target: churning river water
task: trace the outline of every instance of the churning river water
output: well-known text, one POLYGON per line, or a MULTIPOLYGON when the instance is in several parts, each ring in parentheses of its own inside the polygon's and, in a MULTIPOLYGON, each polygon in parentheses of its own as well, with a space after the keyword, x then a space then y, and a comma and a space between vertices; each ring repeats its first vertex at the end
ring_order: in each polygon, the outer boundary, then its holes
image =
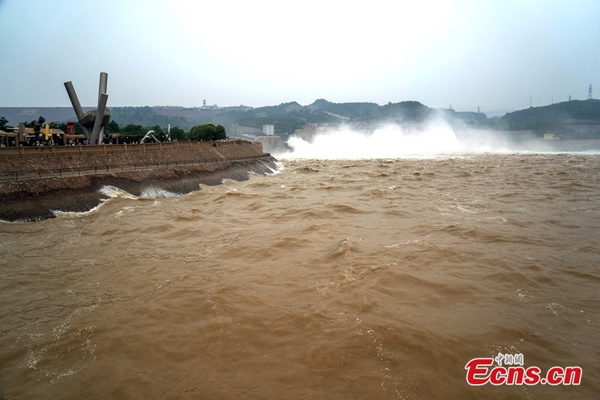
POLYGON ((173 198, 114 197, 93 211, 32 223, 0 223, 0 399, 80 399, 103 398, 164 399, 597 399, 600 389, 600 155, 578 154, 470 154, 400 159, 334 160, 284 159, 279 173, 232 181, 173 198), (523 355, 525 367, 538 366, 543 373, 554 366, 582 368, 581 385, 468 385, 465 367, 472 358, 493 357, 499 354, 523 355))

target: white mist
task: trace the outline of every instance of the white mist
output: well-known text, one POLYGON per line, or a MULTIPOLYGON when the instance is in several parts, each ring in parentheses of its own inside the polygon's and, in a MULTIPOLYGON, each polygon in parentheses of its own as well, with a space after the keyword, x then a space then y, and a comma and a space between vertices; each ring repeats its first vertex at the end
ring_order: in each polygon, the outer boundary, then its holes
POLYGON ((370 133, 358 132, 350 128, 344 128, 322 132, 317 134, 310 143, 300 138, 293 136, 287 142, 292 151, 281 156, 288 158, 345 159, 386 158, 394 158, 428 156, 443 154, 453 154, 465 152, 452 129, 444 120, 436 120, 417 131, 410 131, 398 125, 386 125, 379 128, 370 133))

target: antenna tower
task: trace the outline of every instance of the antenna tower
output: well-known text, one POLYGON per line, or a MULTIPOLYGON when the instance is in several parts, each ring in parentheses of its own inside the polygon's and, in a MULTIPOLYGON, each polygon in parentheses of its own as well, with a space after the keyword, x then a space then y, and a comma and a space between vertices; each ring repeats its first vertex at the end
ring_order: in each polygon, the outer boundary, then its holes
POLYGON ((586 99, 591 100, 593 99, 592 90, 592 86, 591 84, 589 85, 588 98, 586 99))

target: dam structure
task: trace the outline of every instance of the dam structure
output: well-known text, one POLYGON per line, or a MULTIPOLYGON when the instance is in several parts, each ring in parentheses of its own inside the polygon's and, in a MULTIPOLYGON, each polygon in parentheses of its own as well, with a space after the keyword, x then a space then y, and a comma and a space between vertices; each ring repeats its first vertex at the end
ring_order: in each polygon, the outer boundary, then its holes
POLYGON ((91 210, 108 197, 101 189, 107 186, 116 187, 135 196, 143 196, 150 189, 158 189, 158 193, 183 194, 199 189, 201 185, 219 185, 224 179, 247 180, 250 173, 264 174, 276 171, 275 159, 268 153, 263 152, 262 144, 241 140, 186 142, 179 142, 106 145, 0 148, 0 219, 7 221, 25 221, 52 218, 59 212, 81 212, 91 210))

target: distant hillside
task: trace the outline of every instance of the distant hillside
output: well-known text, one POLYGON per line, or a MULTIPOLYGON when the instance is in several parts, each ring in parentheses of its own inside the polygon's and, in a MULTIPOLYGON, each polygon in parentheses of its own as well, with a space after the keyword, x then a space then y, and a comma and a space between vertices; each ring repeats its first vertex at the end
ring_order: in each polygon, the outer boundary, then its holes
POLYGON ((509 113, 500 118, 499 125, 505 129, 512 130, 532 130, 538 134, 547 133, 555 133, 572 138, 579 138, 600 137, 600 100, 573 100, 547 106, 531 108, 509 113))
POLYGON ((246 112, 244 117, 240 118, 237 122, 240 126, 256 128, 260 128, 265 124, 275 124, 275 134, 290 134, 304 125, 311 124, 370 123, 380 122, 407 123, 417 123, 422 122, 432 117, 437 111, 418 102, 410 101, 395 103, 389 103, 383 106, 373 103, 332 103, 322 98, 307 106, 301 106, 297 102, 285 103, 277 106, 257 108, 246 112))
POLYGON ((368 119, 376 113, 380 106, 374 103, 332 103, 323 99, 319 99, 310 105, 305 107, 312 112, 316 111, 327 112, 335 114, 355 120, 363 120, 368 119))
POLYGON ((332 103, 324 99, 320 99, 306 107, 312 111, 317 110, 332 113, 349 118, 350 120, 357 121, 387 120, 391 122, 421 122, 433 115, 434 110, 416 101, 408 101, 397 103, 389 103, 383 106, 380 106, 374 103, 332 103))
MULTIPOLYGON (((218 115, 225 111, 204 110, 197 108, 167 107, 149 107, 109 107, 111 114, 111 120, 115 121, 121 126, 132 124, 150 127, 158 125, 166 128, 168 124, 180 127, 187 130, 194 125, 213 122, 218 115)), ((47 123, 54 122, 60 123, 77 121, 73 107, 33 107, 29 108, 17 107, 0 107, 0 117, 7 118, 9 126, 17 126, 21 122, 30 122, 41 116, 45 118, 47 123)), ((90 111, 96 107, 83 107, 84 112, 90 111)))
MULTIPOLYGON (((0 117, 7 118, 9 126, 17 126, 21 122, 30 122, 39 118, 39 116, 43 116, 47 122, 62 122, 75 121, 76 117, 72 107, 31 107, 27 108, 23 107, 0 107, 0 117)), ((83 111, 86 112, 92 109, 91 107, 83 107, 83 111)))
POLYGON ((169 124, 173 127, 177 126, 188 131, 193 125, 200 124, 209 123, 214 115, 209 111, 205 114, 197 111, 197 109, 165 109, 161 107, 114 107, 110 108, 111 114, 111 120, 115 121, 122 127, 129 124, 140 125, 150 127, 158 125, 166 128, 169 124))
MULTIPOLYGON (((335 103, 320 99, 305 107, 295 102, 283 103, 279 105, 255 108, 242 106, 221 108, 207 107, 184 108, 178 107, 111 107, 111 119, 123 127, 131 124, 146 127, 160 126, 166 128, 168 124, 188 130, 195 125, 211 123, 224 126, 229 134, 233 135, 250 131, 260 132, 264 124, 275 124, 275 135, 287 135, 307 124, 350 124, 373 125, 382 122, 419 124, 433 117, 442 116, 456 129, 471 127, 482 129, 513 131, 531 131, 540 136, 546 133, 555 133, 566 138, 600 138, 600 100, 574 101, 565 102, 543 107, 536 107, 509 113, 500 118, 488 119, 484 113, 460 112, 450 109, 433 109, 415 101, 407 101, 380 106, 370 102, 335 103)), ((55 108, 0 108, 0 117, 6 117, 9 126, 16 126, 20 122, 29 122, 42 116, 49 122, 59 122, 75 121, 75 114, 71 107, 59 107, 55 108)), ((83 111, 89 111, 91 107, 86 107, 83 111)))

